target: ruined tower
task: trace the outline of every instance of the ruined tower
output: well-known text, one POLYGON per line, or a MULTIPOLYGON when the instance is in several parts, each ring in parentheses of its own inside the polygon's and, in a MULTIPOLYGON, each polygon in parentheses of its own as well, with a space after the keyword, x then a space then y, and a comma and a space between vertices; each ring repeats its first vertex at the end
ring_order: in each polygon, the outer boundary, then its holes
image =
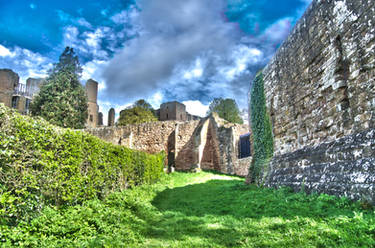
POLYGON ((86 122, 87 127, 96 127, 98 122, 98 109, 97 100, 98 86, 98 82, 95 81, 91 79, 89 79, 86 83, 86 92, 88 99, 88 115, 87 124, 86 122))
POLYGON ((114 126, 115 122, 115 112, 114 108, 112 108, 109 110, 108 117, 108 126, 114 126))
POLYGON ((103 113, 101 112, 99 112, 98 117, 98 126, 103 126, 103 113))
POLYGON ((169 102, 161 104, 160 109, 160 121, 175 120, 181 121, 185 121, 187 120, 187 116, 186 107, 185 105, 176 101, 172 101, 174 102, 169 102))
POLYGON ((16 73, 9 69, 0 69, 0 102, 5 104, 5 106, 10 107, 12 107, 12 99, 15 88, 17 88, 19 83, 19 77, 16 73))

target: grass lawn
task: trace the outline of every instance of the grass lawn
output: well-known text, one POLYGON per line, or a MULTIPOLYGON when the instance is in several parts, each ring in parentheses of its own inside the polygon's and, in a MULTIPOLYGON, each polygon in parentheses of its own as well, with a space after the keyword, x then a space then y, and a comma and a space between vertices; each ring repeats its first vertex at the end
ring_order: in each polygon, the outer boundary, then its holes
POLYGON ((1 230, 3 237, 9 237, 0 244, 7 246, 12 243, 20 246, 39 247, 375 247, 375 211, 370 209, 365 210, 359 203, 352 203, 347 200, 325 195, 315 195, 295 194, 286 189, 274 190, 244 185, 243 179, 211 173, 202 172, 197 174, 177 173, 166 175, 159 184, 141 186, 133 189, 111 195, 104 200, 93 200, 79 206, 66 207, 60 210, 49 208, 45 209, 42 215, 29 223, 22 223, 17 227, 1 230))

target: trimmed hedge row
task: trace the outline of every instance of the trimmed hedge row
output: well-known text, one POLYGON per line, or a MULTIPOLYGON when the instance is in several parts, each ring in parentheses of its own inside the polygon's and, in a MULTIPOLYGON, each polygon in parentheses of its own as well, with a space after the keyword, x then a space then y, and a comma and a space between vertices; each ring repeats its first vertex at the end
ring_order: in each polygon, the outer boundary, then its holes
POLYGON ((259 72, 256 76, 251 89, 250 112, 251 126, 252 132, 253 154, 253 158, 252 163, 250 167, 251 177, 251 181, 259 185, 263 185, 267 176, 269 162, 273 155, 273 142, 272 127, 269 114, 266 107, 266 99, 264 90, 263 73, 259 72))
POLYGON ((85 200, 95 198, 102 198, 112 192, 121 190, 136 185, 155 182, 163 172, 164 154, 152 155, 104 142, 98 138, 84 132, 60 128, 52 125, 40 118, 33 118, 21 115, 0 104, 0 224, 15 224, 21 219, 26 221, 34 216, 46 205, 52 205, 57 206, 78 204, 85 200))

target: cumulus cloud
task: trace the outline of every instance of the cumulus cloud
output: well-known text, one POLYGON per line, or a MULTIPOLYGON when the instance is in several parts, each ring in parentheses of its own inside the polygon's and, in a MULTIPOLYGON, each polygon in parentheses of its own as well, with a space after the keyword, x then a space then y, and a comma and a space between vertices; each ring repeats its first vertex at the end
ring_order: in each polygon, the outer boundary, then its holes
POLYGON ((207 104, 215 97, 226 97, 235 98, 241 108, 247 106, 247 93, 249 89, 250 82, 257 71, 264 67, 291 30, 295 17, 283 17, 271 24, 264 30, 256 35, 250 35, 241 31, 238 24, 229 22, 226 16, 227 1, 223 0, 214 1, 186 0, 159 0, 153 1, 139 0, 138 8, 134 8, 129 12, 123 11, 112 17, 113 22, 124 23, 131 22, 135 36, 124 44, 123 49, 114 55, 103 71, 102 77, 106 83, 106 88, 102 96, 118 103, 125 99, 133 101, 142 97, 150 101, 155 91, 163 95, 164 100, 176 100, 181 101, 198 100, 203 104, 207 104))
POLYGON ((12 53, 11 54, 10 50, 5 47, 1 45, 0 46, 0 57, 13 57, 16 55, 12 53))
POLYGON ((48 76, 48 70, 52 67, 52 63, 50 59, 41 55, 42 54, 32 52, 32 51, 18 47, 8 48, 4 46, 0 45, 0 68, 6 68, 11 69, 15 72, 19 74, 21 83, 26 83, 26 79, 30 77, 39 78, 44 78, 48 76))
MULTIPOLYGON (((139 1, 140 12, 135 20, 140 28, 139 37, 128 42, 122 51, 114 57, 105 70, 103 75, 107 83, 107 94, 113 97, 121 97, 125 94, 134 97, 150 96, 152 92, 162 86, 173 74, 177 65, 183 63, 189 64, 199 56, 208 51, 220 55, 228 53, 229 48, 235 45, 240 33, 236 25, 225 21, 224 14, 225 1, 217 1, 213 2, 197 0, 171 1, 167 0, 147 1, 139 1)), ((193 70, 192 74, 188 73, 184 76, 192 77, 201 73, 193 70)))
POLYGON ((182 102, 186 107, 187 112, 193 115, 196 115, 201 117, 205 117, 207 112, 209 108, 209 105, 206 105, 201 102, 197 100, 190 100, 188 101, 184 101, 182 102))

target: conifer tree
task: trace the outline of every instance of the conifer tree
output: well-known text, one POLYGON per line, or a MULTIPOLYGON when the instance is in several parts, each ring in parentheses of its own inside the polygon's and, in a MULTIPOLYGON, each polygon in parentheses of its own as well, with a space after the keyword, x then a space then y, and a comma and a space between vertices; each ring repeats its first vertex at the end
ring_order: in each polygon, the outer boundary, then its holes
POLYGON ((79 81, 79 77, 82 70, 78 58, 75 54, 74 49, 67 46, 59 58, 59 62, 54 65, 46 82, 41 86, 39 94, 32 100, 31 109, 32 115, 40 116, 47 120, 53 124, 63 127, 75 128, 76 129, 83 128, 85 125, 87 117, 87 97, 84 89, 79 81))

